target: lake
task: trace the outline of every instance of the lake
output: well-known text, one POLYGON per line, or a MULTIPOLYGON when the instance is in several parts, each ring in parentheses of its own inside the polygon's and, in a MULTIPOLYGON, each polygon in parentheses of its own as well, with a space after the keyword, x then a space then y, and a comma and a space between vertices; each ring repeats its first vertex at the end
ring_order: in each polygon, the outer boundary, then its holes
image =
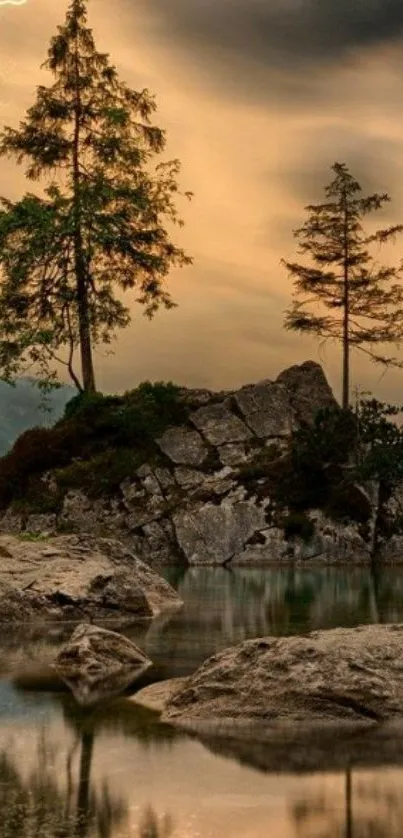
MULTIPOLYGON (((157 714, 136 705, 126 696, 89 712, 80 711, 67 693, 16 689, 8 673, 29 661, 48 659, 71 629, 52 628, 44 635, 36 630, 4 632, 1 638, 0 725, 0 838, 223 838, 399 838, 403 833, 403 755, 386 761, 375 743, 366 764, 362 759, 362 742, 355 742, 345 763, 334 769, 336 745, 321 742, 322 768, 316 771, 290 769, 290 756, 297 746, 291 742, 287 751, 279 749, 275 765, 269 764, 262 742, 251 742, 238 749, 233 743, 201 742, 160 723, 157 714)), ((366 569, 332 568, 305 570, 193 568, 187 571, 166 568, 165 575, 178 589, 185 603, 184 608, 126 632, 154 661, 157 678, 189 674, 202 660, 222 648, 255 636, 303 633, 313 629, 376 622, 403 622, 403 573, 390 569, 372 574, 366 569)))

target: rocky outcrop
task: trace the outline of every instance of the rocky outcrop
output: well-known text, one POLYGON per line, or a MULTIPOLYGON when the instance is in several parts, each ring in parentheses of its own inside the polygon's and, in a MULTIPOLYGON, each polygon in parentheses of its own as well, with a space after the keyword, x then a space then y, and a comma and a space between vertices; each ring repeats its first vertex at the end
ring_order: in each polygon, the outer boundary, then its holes
POLYGON ((358 725, 403 720, 403 671, 401 655, 403 635, 403 625, 373 625, 363 627, 314 632, 304 637, 264 638, 245 642, 218 654, 206 661, 187 682, 167 700, 162 720, 200 730, 214 722, 220 725, 239 721, 243 724, 258 722, 277 727, 287 724, 318 726, 328 723, 358 725))
MULTIPOLYGON (((59 515, 17 515, 7 510, 0 525, 5 531, 53 534, 60 530, 115 538, 124 542, 140 559, 154 566, 181 562, 188 565, 233 563, 239 565, 276 563, 289 560, 368 561, 373 547, 374 517, 371 512, 376 506, 365 487, 355 486, 354 504, 367 506, 370 511, 366 524, 332 520, 319 510, 309 510, 309 525, 313 533, 300 534, 284 524, 289 510, 285 502, 280 515, 265 468, 275 461, 281 470, 292 429, 313 421, 317 410, 337 405, 320 365, 308 362, 284 371, 274 382, 266 381, 244 387, 235 392, 183 391, 180 396, 188 411, 188 420, 166 430, 156 441, 155 457, 122 482, 113 497, 89 498, 81 491, 72 488, 65 496, 59 515)), ((394 556, 398 554, 403 541, 400 537, 390 547, 394 556)))
POLYGON ((177 595, 167 582, 139 559, 124 545, 113 539, 98 539, 80 536, 61 536, 50 539, 28 540, 10 535, 0 537, 0 621, 21 623, 20 621, 95 618, 99 620, 116 620, 128 622, 141 618, 149 618, 166 608, 175 607, 181 604, 177 595))
POLYGON ((152 664, 145 654, 129 640, 120 634, 93 625, 81 624, 75 630, 71 638, 58 654, 54 664, 56 672, 71 690, 77 702, 82 706, 87 707, 114 696, 118 695, 144 673, 152 664))

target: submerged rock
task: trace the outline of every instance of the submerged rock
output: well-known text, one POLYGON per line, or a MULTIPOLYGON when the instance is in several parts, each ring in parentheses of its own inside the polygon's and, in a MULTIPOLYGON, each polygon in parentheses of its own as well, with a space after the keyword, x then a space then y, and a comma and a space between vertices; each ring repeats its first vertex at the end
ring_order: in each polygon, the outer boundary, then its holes
POLYGON ((292 723, 315 725, 330 722, 340 724, 372 724, 377 722, 403 720, 403 664, 402 657, 403 625, 373 625, 349 629, 338 629, 314 632, 304 637, 264 638, 245 642, 210 658, 187 681, 184 689, 176 693, 166 704, 163 719, 190 728, 194 725, 240 721, 244 724, 258 721, 277 726, 292 723))
POLYGON ((142 651, 129 640, 120 634, 93 625, 81 624, 75 630, 70 640, 57 656, 54 666, 57 673, 71 690, 77 702, 82 706, 91 706, 102 700, 118 695, 146 671, 153 664, 142 651))

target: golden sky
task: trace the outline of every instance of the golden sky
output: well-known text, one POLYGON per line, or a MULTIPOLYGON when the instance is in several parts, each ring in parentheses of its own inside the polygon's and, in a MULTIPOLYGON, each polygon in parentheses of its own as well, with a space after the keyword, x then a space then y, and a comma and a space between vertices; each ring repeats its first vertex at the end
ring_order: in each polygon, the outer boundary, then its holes
MULTIPOLYGON (((339 391, 339 354, 336 347, 324 346, 283 330, 283 313, 291 298, 291 283, 279 260, 296 256, 292 230, 304 220, 303 206, 320 199, 334 161, 346 162, 368 191, 389 191, 393 200, 379 223, 403 220, 403 113, 403 2, 395 0, 246 0, 89 0, 89 15, 99 48, 109 52, 123 79, 136 89, 146 87, 158 97, 157 124, 166 129, 169 141, 166 158, 179 157, 183 163, 182 186, 196 193, 192 204, 182 203, 186 226, 175 235, 195 260, 195 266, 171 273, 170 288, 179 308, 158 314, 152 323, 142 317, 140 306, 133 305, 133 325, 120 335, 113 356, 96 353, 99 388, 114 391, 132 387, 142 380, 173 380, 186 385, 229 389, 250 381, 275 377, 284 367, 311 358, 321 361, 332 385, 339 391)), ((27 0, 25 6, 0 8, 0 123, 16 125, 33 99, 36 84, 47 80, 39 68, 57 24, 64 22, 66 0, 27 0)), ((403 371, 381 376, 381 370, 357 357, 354 366, 354 383, 385 398, 401 401, 403 371)), ((12 162, 2 162, 2 193, 17 198, 25 187, 23 175, 12 162)), ((391 254, 398 262, 403 254, 403 238, 391 254)))

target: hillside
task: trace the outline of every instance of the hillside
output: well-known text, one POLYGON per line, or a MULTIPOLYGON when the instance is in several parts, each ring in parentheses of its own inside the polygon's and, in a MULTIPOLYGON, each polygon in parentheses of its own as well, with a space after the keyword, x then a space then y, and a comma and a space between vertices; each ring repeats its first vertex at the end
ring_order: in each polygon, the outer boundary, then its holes
POLYGON ((49 409, 45 412, 41 406, 41 393, 30 379, 20 379, 14 387, 0 381, 0 456, 7 452, 18 437, 29 428, 40 426, 50 426, 60 418, 66 404, 72 397, 76 391, 69 387, 65 386, 53 392, 47 399, 49 409))

